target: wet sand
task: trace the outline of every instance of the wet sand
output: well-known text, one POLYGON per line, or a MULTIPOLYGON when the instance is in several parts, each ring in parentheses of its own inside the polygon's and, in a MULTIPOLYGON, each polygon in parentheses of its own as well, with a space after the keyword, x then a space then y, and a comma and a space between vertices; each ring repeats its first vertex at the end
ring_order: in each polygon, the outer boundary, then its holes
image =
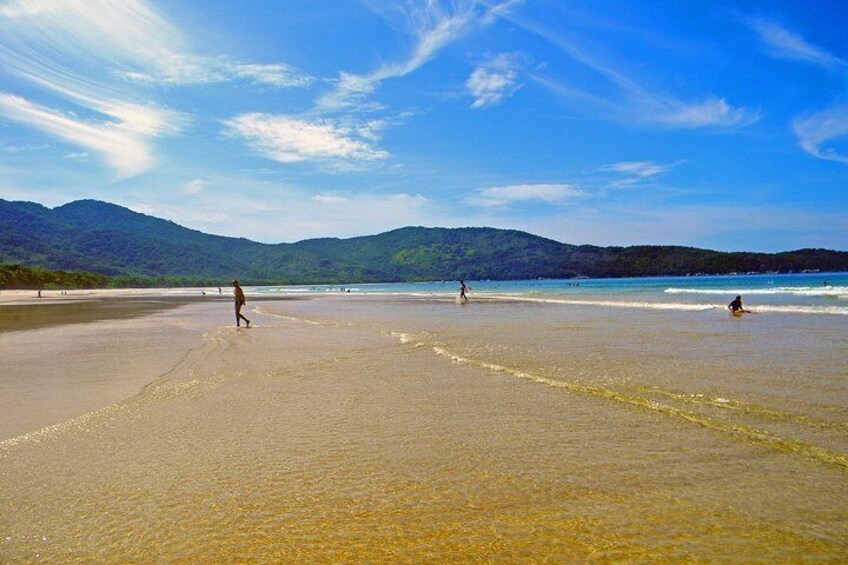
POLYGON ((4 439, 62 422, 68 419, 126 399, 142 392, 143 388, 175 367, 191 349, 202 344, 204 332, 215 330, 232 319, 232 296, 202 295, 196 289, 173 291, 166 289, 123 289, 113 290, 73 291, 65 296, 56 291, 45 292, 43 300, 32 300, 32 291, 0 291, 0 398, 8 399, 0 413, 0 438, 4 439))
MULTIPOLYGON (((808 354, 797 336, 774 346, 785 352, 783 364, 766 365, 767 353, 744 360, 730 344, 753 351, 774 341, 767 326, 729 325, 726 319, 659 313, 634 321, 595 309, 549 309, 491 302, 459 307, 451 302, 347 297, 248 303, 256 328, 235 330, 223 304, 197 303, 134 318, 2 333, 0 339, 23 336, 73 343, 62 357, 89 362, 91 378, 117 383, 123 398, 45 428, 4 434, 0 443, 0 560, 27 562, 574 562, 835 562, 848 553, 848 461, 845 457, 846 387, 834 363, 844 354, 835 321, 805 321, 825 342, 808 354), (149 381, 133 395, 119 385, 122 377, 149 381), (109 344, 96 328, 125 334, 125 342, 109 344), (797 372, 825 354, 830 356, 807 375, 797 372), (103 350, 104 359, 83 359, 82 351, 103 350), (129 363, 132 347, 150 347, 129 363), (160 346, 140 345, 159 332, 160 346)), ((39 368, 55 362, 35 355, 17 365, 39 368)), ((27 345, 0 341, 1 354, 27 345)))

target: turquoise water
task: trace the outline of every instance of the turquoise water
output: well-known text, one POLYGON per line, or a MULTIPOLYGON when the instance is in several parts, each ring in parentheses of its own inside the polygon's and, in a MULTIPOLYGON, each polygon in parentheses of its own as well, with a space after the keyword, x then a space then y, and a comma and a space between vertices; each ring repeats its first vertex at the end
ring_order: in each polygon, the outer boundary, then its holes
MULTIPOLYGON (((737 294, 742 296, 746 307, 760 313, 848 315, 848 273, 823 273, 641 278, 611 279, 490 281, 466 281, 470 289, 469 298, 520 300, 556 304, 575 304, 608 308, 626 308, 695 311, 724 308, 737 294)), ((455 280, 423 283, 396 283, 251 287, 247 292, 258 294, 313 294, 333 293, 407 295, 431 297, 449 297, 458 293, 458 284, 455 280)))

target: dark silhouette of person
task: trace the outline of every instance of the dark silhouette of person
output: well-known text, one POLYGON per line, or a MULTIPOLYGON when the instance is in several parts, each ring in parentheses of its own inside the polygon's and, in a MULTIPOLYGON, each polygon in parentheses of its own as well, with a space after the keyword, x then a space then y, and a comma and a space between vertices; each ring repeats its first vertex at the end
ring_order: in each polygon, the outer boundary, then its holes
POLYGON ((461 302, 467 302, 468 300, 466 294, 468 290, 468 288, 464 281, 465 280, 460 280, 459 294, 459 298, 461 302))
POLYGON ((742 301, 742 296, 737 296, 728 306, 728 308, 731 312, 733 314, 747 312, 749 311, 743 308, 742 301))
POLYGON ((250 327, 250 320, 241 314, 241 310, 246 302, 245 295, 238 280, 233 280, 232 285, 234 288, 234 300, 236 323, 238 328, 242 319, 246 322, 246 327, 250 327))

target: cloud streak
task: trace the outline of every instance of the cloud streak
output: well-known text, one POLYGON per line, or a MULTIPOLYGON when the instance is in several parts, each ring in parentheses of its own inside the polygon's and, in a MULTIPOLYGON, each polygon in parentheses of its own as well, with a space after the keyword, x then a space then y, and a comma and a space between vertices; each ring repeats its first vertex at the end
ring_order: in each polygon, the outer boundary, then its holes
POLYGON ((340 194, 310 194, 300 189, 284 186, 274 186, 275 194, 283 196, 270 201, 252 199, 249 194, 270 188, 265 186, 252 191, 240 200, 240 217, 220 213, 231 205, 231 199, 227 195, 210 193, 186 206, 154 199, 131 203, 129 207, 137 211, 173 220, 178 223, 208 232, 249 238, 270 243, 300 240, 313 237, 347 237, 369 235, 409 225, 438 225, 446 222, 455 225, 464 225, 467 219, 447 219, 446 210, 439 204, 417 193, 401 192, 378 194, 355 192, 340 194), (244 222, 245 217, 251 218, 249 224, 244 222))
POLYGON ((832 148, 822 147, 827 143, 836 139, 848 137, 848 105, 840 105, 812 114, 794 119, 792 128, 802 149, 808 153, 818 158, 848 164, 848 155, 841 154, 832 148))
POLYGON ((553 80, 532 75, 533 79, 556 94, 593 107, 599 115, 608 116, 625 121, 672 128, 692 129, 703 128, 731 129, 747 126, 759 120, 761 116, 760 110, 731 106, 724 98, 711 96, 698 100, 683 100, 645 87, 612 66, 601 61, 561 35, 531 20, 507 13, 503 17, 511 23, 553 45, 575 62, 599 75, 616 88, 621 100, 599 96, 573 87, 566 87, 553 80))
POLYGON ((663 164, 650 161, 626 161, 609 164, 600 167, 600 171, 612 172, 622 176, 609 184, 612 186, 630 186, 665 173, 685 162, 681 161, 671 163, 663 164))
POLYGON ((132 176, 150 168, 154 158, 150 148, 138 131, 129 122, 121 122, 102 124, 91 124, 74 119, 55 110, 40 106, 20 97, 0 92, 0 114, 17 121, 37 128, 49 134, 81 147, 89 149, 102 155, 109 165, 115 168, 121 176, 132 176))
POLYGON ((461 38, 477 25, 485 25, 493 21, 493 14, 506 13, 509 5, 516 4, 514 0, 502 2, 491 6, 484 6, 473 0, 451 0, 444 2, 436 0, 415 0, 405 3, 394 3, 379 1, 365 2, 375 12, 411 35, 413 39, 413 46, 408 56, 403 60, 382 65, 372 72, 365 74, 341 73, 335 83, 335 89, 320 98, 316 106, 319 111, 336 111, 355 108, 364 109, 374 109, 375 105, 365 103, 365 98, 376 91, 382 81, 405 76, 415 71, 429 61, 442 49, 461 38))
POLYGON ((226 134, 245 139, 253 150, 265 157, 283 163, 292 163, 311 160, 341 160, 372 161, 388 157, 388 153, 373 147, 368 138, 349 128, 341 127, 328 120, 308 121, 290 116, 255 113, 251 113, 238 116, 225 122, 226 134))
POLYGON ((480 189, 473 195, 466 198, 467 203, 475 206, 486 207, 504 207, 518 203, 543 203, 561 205, 584 195, 574 184, 518 184, 480 189))
POLYGON ((799 61, 810 63, 827 68, 834 68, 845 67, 848 63, 829 52, 810 43, 801 36, 788 30, 776 23, 760 19, 753 19, 746 22, 756 34, 769 54, 775 58, 799 61))
POLYGON ((88 0, 81 2, 70 0, 12 0, 0 8, 0 27, 7 36, 0 47, 0 57, 18 74, 44 78, 45 83, 60 83, 78 73, 90 80, 98 69, 106 69, 112 76, 137 81, 169 85, 185 85, 208 84, 240 80, 250 83, 282 88, 305 86, 312 81, 311 77, 284 63, 263 64, 242 62, 224 55, 203 55, 193 52, 182 32, 142 0, 88 0))
POLYGON ((2 110, 7 117, 97 153, 123 177, 139 174, 151 168, 156 161, 152 147, 156 138, 178 132, 189 122, 188 117, 149 101, 149 92, 137 90, 140 82, 168 85, 186 85, 238 81, 280 88, 303 86, 312 80, 288 65, 243 63, 224 56, 205 56, 194 54, 180 31, 143 0, 85 0, 8 0, 0 6, 0 67, 7 72, 64 100, 63 111, 41 105, 10 93, 4 95, 2 110))

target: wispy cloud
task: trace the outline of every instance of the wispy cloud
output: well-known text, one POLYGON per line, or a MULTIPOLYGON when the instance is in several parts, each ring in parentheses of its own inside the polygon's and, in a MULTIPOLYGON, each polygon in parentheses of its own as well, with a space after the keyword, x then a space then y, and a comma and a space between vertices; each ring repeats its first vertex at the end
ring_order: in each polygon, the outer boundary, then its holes
POLYGON ((388 157, 388 153, 373 147, 367 137, 348 127, 342 127, 329 120, 309 121, 289 116, 257 113, 251 113, 238 116, 225 122, 227 134, 245 139, 253 150, 270 159, 284 163, 290 163, 309 160, 349 160, 370 161, 388 157))
POLYGON ((466 87, 469 93, 474 99, 471 108, 482 108, 498 104, 515 93, 521 86, 518 82, 517 67, 519 63, 519 57, 515 54, 503 53, 494 57, 477 67, 466 81, 466 87))
POLYGON ((90 155, 86 152, 70 152, 63 155, 63 158, 80 162, 87 162, 90 155))
POLYGON ((800 146, 808 153, 820 159, 835 161, 848 164, 848 155, 841 154, 832 148, 823 148, 822 145, 835 139, 848 137, 848 105, 839 105, 820 112, 797 118, 792 122, 792 128, 798 140, 800 146))
POLYGON ((256 190, 248 190, 239 201, 240 216, 222 213, 231 203, 231 198, 221 194, 210 194, 187 206, 152 198, 131 203, 129 207, 137 211, 169 219, 192 228, 218 234, 244 237, 272 243, 301 240, 312 237, 345 237, 369 235, 408 225, 426 225, 433 226, 442 224, 465 225, 468 218, 447 220, 444 207, 420 194, 409 192, 396 192, 384 194, 353 192, 341 194, 328 193, 311 195, 304 191, 290 186, 274 186, 275 194, 284 196, 271 201, 252 199, 251 194, 269 189, 269 186, 248 185, 256 190), (246 224, 244 218, 250 218, 246 224))
POLYGON ((628 186, 636 184, 651 178, 665 173, 686 161, 681 161, 670 163, 658 163, 651 161, 623 161, 602 166, 599 170, 609 172, 616 173, 620 177, 610 182, 611 186, 628 186))
POLYGON ((307 86, 315 79, 290 65, 281 63, 267 64, 243 63, 224 56, 206 56, 182 53, 166 50, 160 51, 148 50, 149 58, 145 65, 146 70, 136 70, 120 71, 118 75, 131 80, 146 83, 178 86, 185 85, 212 84, 237 81, 277 88, 293 88, 307 86))
POLYGON ((335 111, 357 107, 373 109, 375 105, 365 103, 365 98, 376 90, 382 81, 407 75, 415 71, 430 60, 443 48, 461 38, 476 25, 484 25, 491 22, 494 14, 499 10, 506 12, 507 5, 515 4, 514 0, 488 5, 472 0, 412 0, 408 2, 386 2, 379 0, 370 0, 365 3, 375 12, 397 27, 410 34, 413 39, 413 46, 408 56, 400 61, 383 64, 371 73, 357 74, 342 72, 335 83, 335 89, 319 99, 317 106, 318 111, 335 111))
POLYGON ((848 63, 824 49, 809 43, 806 39, 774 22, 761 19, 750 19, 745 22, 755 31, 766 50, 771 56, 782 59, 806 62, 828 68, 834 68, 845 67, 848 63))
POLYGON ((71 117, 52 109, 37 105, 18 96, 0 93, 0 114, 12 119, 32 126, 68 142, 97 152, 123 176, 132 176, 149 168, 153 161, 153 155, 143 136, 128 122, 114 122, 103 124, 90 124, 71 117))
POLYGON ((68 79, 73 72, 87 67, 89 73, 98 68, 103 69, 115 76, 141 81, 173 85, 217 83, 237 80, 283 88, 302 86, 310 83, 313 78, 285 63, 263 64, 239 61, 225 55, 205 55, 194 52, 182 32, 143 0, 88 0, 81 2, 70 0, 10 0, 0 8, 0 26, 7 35, 0 54, 13 69, 24 74, 28 71, 53 83, 61 75, 68 79))
POLYGON ((193 53, 181 31, 143 0, 85 0, 8 0, 0 6, 0 67, 21 79, 64 100, 63 113, 6 92, 2 106, 4 115, 102 155, 123 176, 138 174, 156 164, 152 147, 155 138, 180 131, 188 122, 188 118, 180 113, 150 102, 148 93, 138 91, 138 81, 175 85, 220 82, 233 80, 276 87, 303 86, 310 78, 283 63, 269 64, 242 63, 226 56, 204 56, 193 53), (128 154, 121 158, 112 142, 128 154))
POLYGON ((476 193, 466 198, 467 203, 475 206, 490 207, 502 207, 517 203, 540 202, 559 205, 564 204, 575 198, 583 196, 583 192, 574 184, 541 184, 520 184, 486 188, 477 190, 476 193))
POLYGON ((652 100, 648 100, 648 107, 654 106, 658 111, 653 118, 648 115, 647 120, 675 127, 692 128, 712 127, 732 129, 749 125, 759 120, 762 114, 759 110, 740 107, 733 107, 722 98, 711 97, 693 102, 684 102, 668 98, 658 97, 652 100))
POLYGON ((347 197, 334 194, 316 194, 312 196, 311 195, 310 200, 316 202, 334 204, 338 204, 343 203, 348 201, 347 197))
POLYGON ((564 86, 552 79, 529 75, 537 82, 557 94, 591 106, 602 116, 624 121, 687 129, 704 128, 732 129, 749 125, 759 120, 761 116, 760 110, 732 106, 724 98, 712 96, 694 100, 684 100, 646 87, 613 66, 604 62, 565 37, 560 33, 529 19, 507 13, 505 19, 553 45, 575 62, 589 69, 603 78, 616 89, 620 99, 600 95, 569 86, 564 86))
POLYGON ((182 191, 188 195, 194 195, 198 194, 204 190, 208 183, 208 182, 202 179, 193 179, 184 184, 182 191))
POLYGON ((13 145, 8 145, 0 146, 0 152, 11 154, 26 153, 34 151, 37 151, 49 148, 50 146, 46 144, 30 145, 13 145))

